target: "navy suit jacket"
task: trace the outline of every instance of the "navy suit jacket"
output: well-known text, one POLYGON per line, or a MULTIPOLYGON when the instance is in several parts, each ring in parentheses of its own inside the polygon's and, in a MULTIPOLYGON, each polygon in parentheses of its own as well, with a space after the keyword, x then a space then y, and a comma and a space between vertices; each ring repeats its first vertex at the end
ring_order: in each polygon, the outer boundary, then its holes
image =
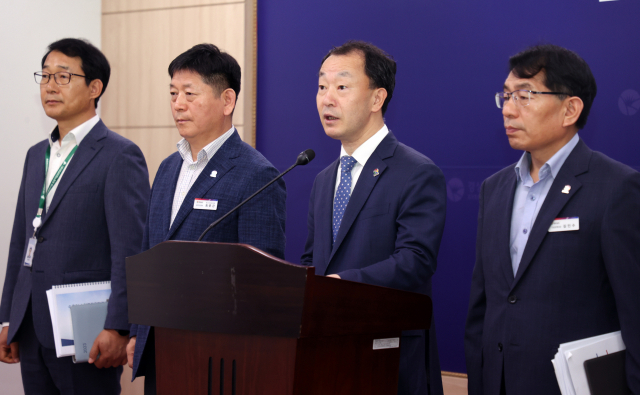
MULTIPOLYGON (((400 143, 390 131, 370 157, 363 168, 346 208, 335 243, 332 243, 333 200, 339 163, 339 159, 319 173, 315 180, 310 198, 308 220, 308 236, 304 253, 301 260, 302 264, 315 266, 317 275, 339 274, 342 279, 431 295, 431 277, 435 273, 438 252, 444 227, 446 211, 446 185, 442 172, 429 158, 400 143), (379 175, 373 174, 376 168, 379 175)), ((406 353, 401 344, 401 365, 400 384, 401 392, 421 394, 426 392, 426 372, 413 372, 421 375, 422 385, 417 389, 414 383, 403 383, 404 369, 420 370, 419 366, 428 366, 430 371, 431 395, 442 394, 442 387, 435 335, 435 330, 430 330, 428 346, 424 343, 425 331, 408 331, 403 334, 422 337, 421 349, 406 353), (424 354, 426 346, 429 350, 428 357, 424 354)), ((402 344, 408 344, 408 338, 403 337, 402 344)))
POLYGON ((46 292, 55 285, 111 280, 112 293, 109 301, 105 329, 129 330, 125 270, 125 257, 139 252, 149 193, 149 178, 143 154, 135 144, 111 131, 100 120, 80 143, 77 150, 60 180, 48 210, 42 217, 42 224, 36 235, 38 242, 31 269, 23 265, 28 240, 33 234, 32 222, 37 212, 45 176, 45 152, 50 142, 45 140, 30 148, 26 156, 11 238, 7 271, 0 308, 0 321, 10 321, 8 343, 13 340, 22 322, 30 299, 32 304, 33 320, 37 337, 41 344, 48 348, 55 348, 46 292))
MULTIPOLYGON (((220 148, 206 166, 187 194, 170 228, 171 213, 175 190, 183 160, 178 151, 165 159, 160 166, 153 184, 142 246, 142 252, 166 240, 186 240, 195 241, 208 226, 233 208, 279 174, 276 168, 256 150, 242 141, 236 131, 220 148), (218 199, 217 210, 193 210, 195 198, 218 199), (211 177, 212 171, 217 171, 216 177, 211 177)), ((202 241, 250 244, 283 260, 285 247, 286 191, 284 181, 280 179, 211 230, 202 241)), ((146 344, 150 331, 150 326, 132 324, 131 329, 131 336, 137 336, 134 356, 133 377, 145 375, 147 367, 155 362, 153 358, 153 344, 146 344)))
POLYGON ((512 209, 517 182, 513 164, 484 181, 481 191, 476 251, 476 263, 473 274, 469 309, 466 327, 465 345, 470 395, 499 394, 503 371, 507 394, 561 394, 551 362, 560 344, 619 330, 627 347, 626 370, 628 383, 634 394, 640 393, 640 173, 597 152, 592 151, 581 140, 566 160, 554 181, 534 223, 517 272, 514 279, 509 246, 512 209), (579 230, 549 233, 548 230, 555 218, 579 217, 579 230), (568 195, 561 192, 567 184, 571 187, 568 195))

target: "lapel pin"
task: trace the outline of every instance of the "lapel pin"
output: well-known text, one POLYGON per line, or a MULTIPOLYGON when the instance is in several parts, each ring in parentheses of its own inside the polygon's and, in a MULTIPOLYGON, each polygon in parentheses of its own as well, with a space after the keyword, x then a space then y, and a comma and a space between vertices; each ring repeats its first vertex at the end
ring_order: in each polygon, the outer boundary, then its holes
POLYGON ((565 185, 562 191, 560 191, 564 194, 569 194, 570 190, 571 190, 571 186, 569 185, 565 185))
POLYGON ((217 170, 216 172, 215 170, 211 172, 210 177, 217 177, 217 170))
POLYGON ((373 176, 375 177, 379 176, 380 172, 379 174, 379 169, 377 168, 373 170, 373 176))

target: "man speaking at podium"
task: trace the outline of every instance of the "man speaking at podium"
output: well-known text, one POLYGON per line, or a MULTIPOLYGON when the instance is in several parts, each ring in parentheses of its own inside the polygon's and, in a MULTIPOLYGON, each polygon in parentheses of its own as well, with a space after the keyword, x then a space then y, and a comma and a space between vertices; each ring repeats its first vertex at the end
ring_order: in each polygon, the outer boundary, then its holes
MULTIPOLYGON (((175 58, 169 66, 171 107, 173 117, 178 130, 183 139, 178 142, 178 151, 164 160, 160 166, 152 188, 142 247, 143 252, 166 240, 197 240, 206 228, 279 174, 276 168, 254 149, 242 141, 231 120, 240 90, 241 70, 235 59, 212 44, 199 44, 175 58)), ((250 244, 279 258, 284 258, 285 240, 286 193, 284 181, 280 179, 219 224, 208 233, 203 241, 250 244)), ((129 360, 134 376, 145 376, 145 394, 155 394, 155 367, 153 331, 147 326, 133 324, 131 328, 131 340, 127 348, 129 360)))
POLYGON ((510 71, 501 92, 496 94, 496 105, 501 108, 507 137, 512 148, 524 151, 519 161, 486 179, 481 187, 475 266, 473 273, 465 338, 469 395, 544 395, 561 394, 551 361, 561 344, 620 330, 626 347, 626 381, 634 394, 640 394, 640 229, 640 173, 590 149, 577 134, 584 127, 597 90, 595 79, 587 63, 572 51, 553 45, 531 47, 509 59, 510 71))
MULTIPOLYGON (((342 142, 340 158, 316 176, 309 203, 308 237, 301 263, 316 267, 316 274, 431 295, 431 277, 436 269, 436 261, 445 221, 446 189, 443 173, 430 159, 399 142, 385 124, 383 116, 392 97, 395 81, 396 63, 387 53, 369 43, 351 41, 330 51, 323 60, 319 75, 317 107, 326 135, 342 142)), ((401 341, 398 394, 437 395, 443 392, 433 322, 427 336, 424 330, 404 331, 401 341)))

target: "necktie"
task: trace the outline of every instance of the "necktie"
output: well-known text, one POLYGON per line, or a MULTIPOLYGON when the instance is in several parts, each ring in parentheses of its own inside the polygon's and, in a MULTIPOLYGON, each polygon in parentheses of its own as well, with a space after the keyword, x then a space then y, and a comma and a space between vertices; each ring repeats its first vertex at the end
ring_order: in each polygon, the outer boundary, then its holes
POLYGON ((338 231, 347 205, 350 198, 351 190, 351 170, 357 162, 356 159, 351 156, 343 156, 340 158, 341 166, 341 173, 340 182, 334 198, 333 217, 333 241, 335 242, 338 231))

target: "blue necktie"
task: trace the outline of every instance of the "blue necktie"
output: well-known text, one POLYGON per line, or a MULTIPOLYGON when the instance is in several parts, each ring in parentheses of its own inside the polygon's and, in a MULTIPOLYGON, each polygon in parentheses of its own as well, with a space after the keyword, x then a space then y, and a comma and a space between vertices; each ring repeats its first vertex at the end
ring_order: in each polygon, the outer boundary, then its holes
POLYGON ((334 198, 333 217, 333 242, 335 242, 336 238, 345 210, 350 198, 351 190, 351 170, 357 162, 356 159, 351 156, 343 156, 340 158, 341 166, 341 176, 339 185, 334 198))

